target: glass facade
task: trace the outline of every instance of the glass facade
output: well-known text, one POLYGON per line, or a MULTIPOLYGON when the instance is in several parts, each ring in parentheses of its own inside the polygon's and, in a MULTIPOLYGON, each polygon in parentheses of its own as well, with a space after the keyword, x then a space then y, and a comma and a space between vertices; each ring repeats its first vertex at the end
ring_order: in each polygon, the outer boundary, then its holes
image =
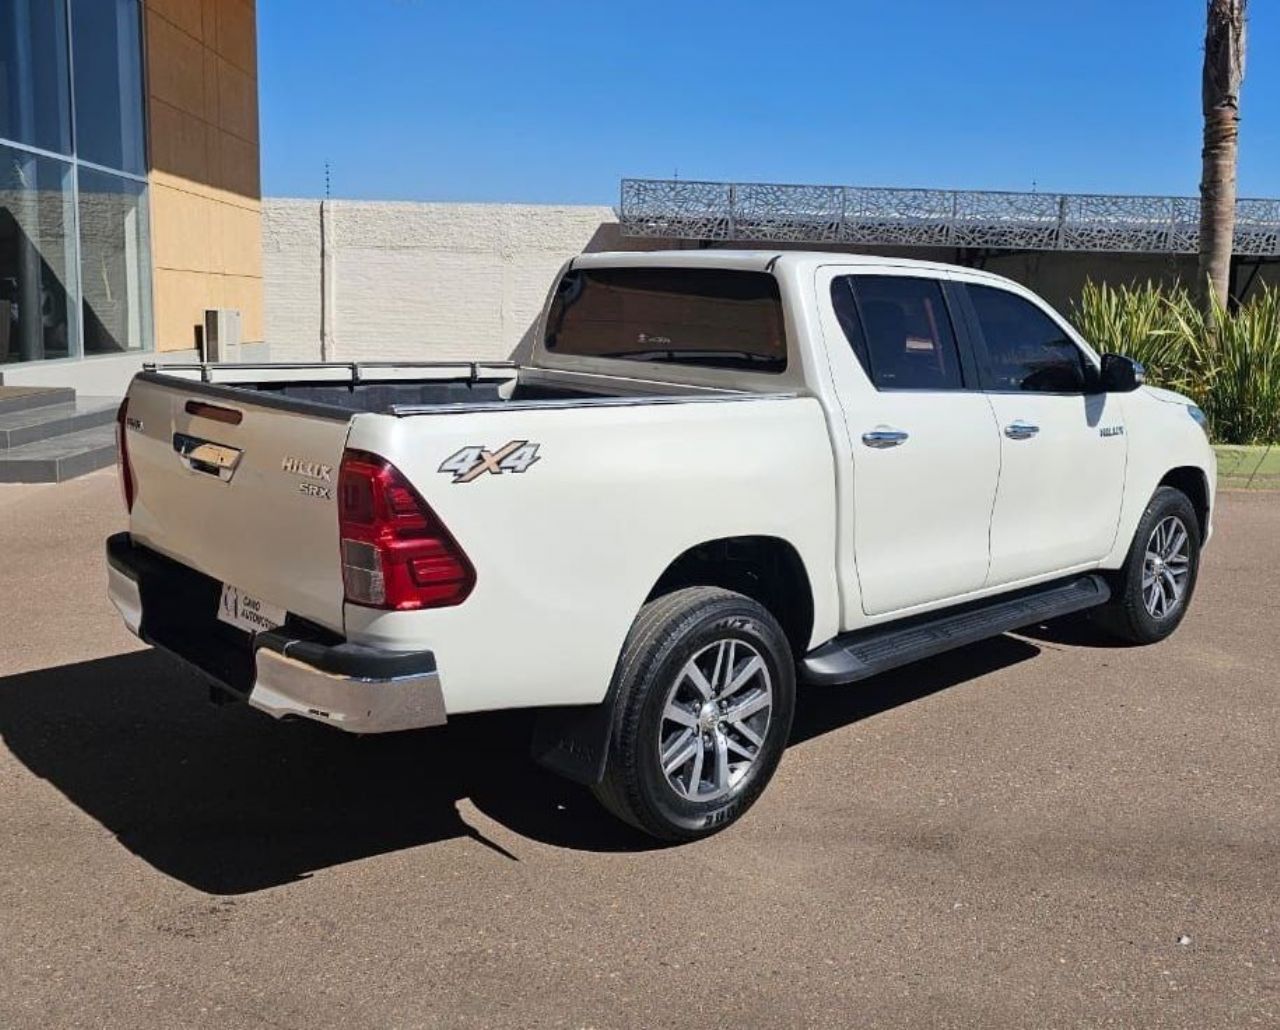
POLYGON ((152 335, 149 215, 147 205, 140 0, 0 0, 0 364, 117 353, 150 348, 152 335))

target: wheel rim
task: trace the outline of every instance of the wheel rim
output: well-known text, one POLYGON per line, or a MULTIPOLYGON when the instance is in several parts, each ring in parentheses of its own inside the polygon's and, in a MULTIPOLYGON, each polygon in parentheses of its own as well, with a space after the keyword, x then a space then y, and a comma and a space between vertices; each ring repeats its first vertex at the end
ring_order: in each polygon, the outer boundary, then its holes
POLYGON ((1190 575, 1190 537, 1184 522, 1177 516, 1170 515, 1158 522, 1151 534, 1145 550, 1142 583, 1143 600, 1147 611, 1154 619, 1165 619, 1182 605, 1190 575))
POLYGON ((723 797, 739 785, 761 756, 772 716, 773 686, 767 663, 757 649, 741 639, 725 638, 700 649, 681 669, 665 696, 658 742, 659 764, 669 785, 682 799, 701 802, 723 797))

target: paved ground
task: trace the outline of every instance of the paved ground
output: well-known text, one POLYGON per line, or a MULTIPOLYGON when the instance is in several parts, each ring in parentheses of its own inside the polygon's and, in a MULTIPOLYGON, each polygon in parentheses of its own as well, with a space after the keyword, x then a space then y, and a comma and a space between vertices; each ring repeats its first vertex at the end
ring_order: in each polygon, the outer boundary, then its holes
POLYGON ((522 758, 521 718, 477 717, 403 739, 351 740, 315 726, 279 726, 245 708, 209 708, 196 681, 131 640, 106 602, 99 541, 120 522, 114 479, 103 473, 67 485, 0 489, 0 613, 0 1027, 106 1027, 727 1026, 1240 1027, 1280 1022, 1280 494, 1226 494, 1194 610, 1175 639, 1144 651, 1090 648, 1073 629, 998 640, 851 690, 804 696, 795 741, 767 795, 739 827, 699 845, 659 850, 600 816, 587 795, 531 768, 522 758))

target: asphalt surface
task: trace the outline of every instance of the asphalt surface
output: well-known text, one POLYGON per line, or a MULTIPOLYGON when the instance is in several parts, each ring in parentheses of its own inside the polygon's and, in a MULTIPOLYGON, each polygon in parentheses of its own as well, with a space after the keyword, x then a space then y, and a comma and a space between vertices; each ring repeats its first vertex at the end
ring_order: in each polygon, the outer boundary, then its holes
POLYGON ((850 689, 803 695, 794 742, 760 804, 730 831, 692 846, 659 849, 599 813, 590 797, 526 762, 524 716, 481 716, 397 738, 350 739, 319 726, 278 724, 244 707, 211 707, 198 680, 129 637, 106 600, 101 540, 122 523, 115 481, 108 472, 57 487, 0 487, 0 1028, 627 1026, 1038 1027, 1240 1027, 1280 1023, 1280 494, 1226 493, 1192 613, 1172 640, 1146 650, 1097 647, 1075 624, 997 640, 850 689))

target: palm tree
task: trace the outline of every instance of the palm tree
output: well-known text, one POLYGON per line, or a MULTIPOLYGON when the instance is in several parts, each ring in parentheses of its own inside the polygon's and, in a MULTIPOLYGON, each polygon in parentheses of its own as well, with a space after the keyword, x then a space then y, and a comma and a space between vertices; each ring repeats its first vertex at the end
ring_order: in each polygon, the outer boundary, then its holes
POLYGON ((1198 277, 1205 319, 1213 323, 1216 297, 1218 310, 1224 309, 1228 298, 1235 219, 1240 88, 1244 74, 1247 0, 1208 0, 1202 80, 1203 137, 1198 277))

